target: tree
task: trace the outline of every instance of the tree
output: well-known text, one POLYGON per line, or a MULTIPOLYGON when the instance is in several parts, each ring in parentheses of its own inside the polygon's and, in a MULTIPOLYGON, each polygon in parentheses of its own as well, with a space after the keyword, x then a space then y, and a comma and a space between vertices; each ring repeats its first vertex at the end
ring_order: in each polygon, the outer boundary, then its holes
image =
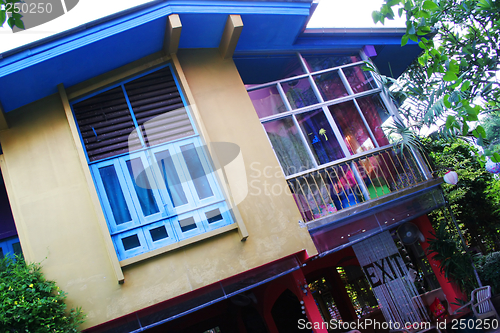
POLYGON ((6 20, 10 28, 13 29, 15 26, 21 29, 25 29, 24 24, 22 20, 23 15, 20 12, 20 7, 15 4, 24 2, 22 0, 0 0, 0 6, 1 4, 0 13, 0 21, 2 26, 6 20))
MULTIPOLYGON (((384 23, 384 19, 394 19, 396 9, 399 16, 406 15, 406 31, 400 44, 405 45, 411 40, 417 43, 422 49, 422 53, 415 62, 398 80, 383 78, 391 87, 390 91, 396 101, 399 101, 401 118, 394 126, 393 131, 401 135, 405 143, 411 144, 418 139, 418 130, 423 127, 439 126, 439 134, 445 137, 471 137, 478 144, 485 147, 485 155, 492 157, 493 161, 500 162, 500 155, 489 150, 485 140, 487 136, 485 128, 477 123, 479 119, 493 112, 498 112, 500 104, 500 83, 495 79, 500 67, 500 0, 386 0, 380 10, 373 13, 374 22, 384 23)), ((479 162, 484 163, 485 159, 484 155, 478 155, 479 162)))
MULTIPOLYGON (((443 184, 443 190, 465 238, 469 246, 477 248, 484 254, 500 250, 500 192, 490 189, 500 187, 500 181, 482 167, 474 156, 479 152, 475 147, 461 140, 454 141, 425 139, 424 142, 432 162, 439 171, 441 176, 450 169, 454 169, 459 174, 459 182, 455 185, 443 184)), ((438 223, 443 223, 446 218, 442 211, 437 211, 430 214, 436 231, 438 223)))
POLYGON ((496 111, 489 114, 483 119, 482 124, 485 130, 486 134, 487 149, 491 150, 489 151, 500 153, 500 111, 496 111))
POLYGON ((35 263, 27 265, 23 259, 18 257, 14 260, 10 255, 0 260, 0 332, 17 332, 56 333, 78 332, 78 327, 83 321, 84 316, 79 308, 67 311, 65 302, 66 294, 57 287, 55 282, 46 280, 41 272, 41 267, 35 263))

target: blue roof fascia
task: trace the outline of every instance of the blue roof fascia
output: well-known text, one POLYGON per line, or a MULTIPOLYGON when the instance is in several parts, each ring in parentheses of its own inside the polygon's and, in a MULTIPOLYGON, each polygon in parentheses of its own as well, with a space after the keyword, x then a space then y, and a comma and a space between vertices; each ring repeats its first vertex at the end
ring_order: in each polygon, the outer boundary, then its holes
MULTIPOLYGON (((6 75, 1 69, 10 64, 60 46, 116 26, 122 26, 117 32, 124 31, 154 19, 169 15, 173 13, 180 14, 212 13, 221 14, 258 14, 291 15, 309 15, 309 11, 310 3, 293 3, 297 6, 291 7, 284 7, 278 2, 258 2, 258 6, 255 2, 241 1, 219 1, 215 2, 199 1, 171 0, 169 1, 159 0, 157 4, 153 6, 149 5, 148 8, 137 11, 129 10, 123 11, 132 13, 109 21, 101 19, 91 22, 57 35, 68 35, 60 38, 56 35, 46 38, 55 40, 39 45, 44 40, 32 43, 38 46, 29 49, 30 43, 19 49, 25 49, 11 55, 6 51, 7 56, 0 59, 0 77, 6 75), (75 29, 75 33, 67 34, 75 29), (91 25, 91 29, 86 27, 91 25), (100 24, 99 21, 105 21, 100 24)), ((82 43, 73 46, 79 47, 113 34, 113 33, 100 35, 95 38, 90 38, 82 43)), ((60 50, 71 50, 71 46, 60 50)), ((52 55, 56 55, 61 53, 54 52, 52 55)), ((22 65, 19 69, 26 67, 22 65)))
MULTIPOLYGON (((101 19, 85 24, 47 38, 48 39, 55 39, 37 46, 43 40, 32 43, 36 45, 34 48, 30 48, 30 44, 23 46, 24 50, 0 59, 0 69, 10 64, 52 49, 55 49, 69 43, 109 29, 116 28, 120 31, 124 31, 157 18, 171 14, 165 9, 166 5, 157 6, 149 8, 120 17, 113 20, 106 20, 98 25, 92 24, 101 20, 101 19), (61 38, 57 38, 60 34, 61 38), (74 34, 70 32, 75 31, 74 34)), ((97 40, 97 38, 91 38, 89 42, 97 40)), ((89 44, 84 42, 82 45, 89 44)))
POLYGON ((172 13, 170 8, 165 7, 148 12, 140 16, 124 19, 119 22, 109 22, 103 26, 99 26, 75 35, 69 36, 57 41, 50 43, 50 45, 44 45, 32 50, 23 51, 22 54, 16 54, 4 60, 6 64, 0 61, 0 77, 3 77, 39 63, 51 58, 53 58, 81 47, 123 32, 143 24, 163 17, 172 13), (17 58, 10 62, 11 57, 17 58))
POLYGON ((268 1, 201 1, 171 0, 167 2, 172 8, 174 12, 179 14, 184 13, 199 14, 208 13, 222 14, 220 13, 233 14, 254 14, 301 15, 305 15, 309 16, 310 12, 311 2, 300 2, 268 1))

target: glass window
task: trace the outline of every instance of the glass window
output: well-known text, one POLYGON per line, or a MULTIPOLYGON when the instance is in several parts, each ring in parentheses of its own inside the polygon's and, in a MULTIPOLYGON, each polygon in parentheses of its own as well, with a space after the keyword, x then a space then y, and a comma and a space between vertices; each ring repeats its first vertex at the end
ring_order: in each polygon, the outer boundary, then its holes
POLYGON ((212 191, 204 169, 198 154, 197 150, 193 144, 181 146, 181 151, 185 161, 191 178, 190 179, 194 184, 199 199, 204 199, 213 196, 213 192, 212 191))
POLYGON ((136 158, 127 161, 126 164, 136 193, 144 216, 148 216, 159 212, 151 187, 142 163, 140 158, 136 158))
POLYGON ((182 206, 188 203, 186 196, 171 156, 169 150, 165 150, 155 154, 157 164, 168 194, 172 201, 174 207, 182 206))
POLYGON ((107 198, 110 205, 114 220, 117 225, 127 222, 131 221, 132 219, 130 214, 122 191, 122 187, 119 181, 114 165, 106 166, 99 169, 100 177, 102 181, 107 198))
POLYGON ((349 150, 353 154, 357 154, 375 148, 375 146, 363 122, 353 101, 348 101, 343 103, 333 105, 329 107, 329 109, 335 121, 338 125, 342 133, 345 142, 349 150))
POLYGON ((275 85, 268 87, 248 92, 259 118, 261 118, 287 111, 285 105, 275 85))
POLYGON ((361 66, 354 66, 352 67, 344 68, 343 71, 354 93, 357 93, 377 88, 376 84, 373 77, 369 71, 364 71, 361 66))
POLYGON ((119 260, 123 260, 226 225, 234 223, 212 171, 208 158, 189 116, 169 67, 165 67, 85 100, 74 103, 74 107, 80 132, 91 130, 90 143, 86 145, 90 166, 119 260), (132 143, 134 152, 130 153, 128 144, 132 143), (126 102, 127 97, 130 102, 130 108, 126 102), (106 126, 102 129, 103 120, 106 126))
POLYGON ((370 95, 365 97, 357 98, 358 104, 365 118, 377 141, 380 146, 388 145, 389 142, 384 132, 383 127, 388 125, 391 120, 390 114, 382 101, 379 95, 370 95))
POLYGON ((311 86, 308 78, 301 79, 285 82, 281 84, 285 94, 289 102, 292 109, 296 109, 315 104, 319 102, 314 93, 311 86))
POLYGON ((297 115, 297 120, 311 149, 314 153, 317 160, 318 164, 323 164, 345 157, 331 127, 322 109, 304 113, 297 115))
POLYGON ((340 66, 351 63, 361 61, 360 55, 349 55, 345 56, 339 55, 340 56, 324 55, 305 55, 303 57, 310 72, 315 72, 320 70, 327 69, 340 66))
POLYGON ((338 70, 314 76, 314 80, 316 83, 320 91, 322 96, 325 101, 332 100, 340 97, 347 96, 348 94, 347 90, 339 75, 338 70))
POLYGON ((301 138, 297 128, 294 123, 292 117, 287 117, 278 120, 267 122, 263 124, 275 152, 286 175, 289 175, 310 169, 313 165, 305 146, 301 138))

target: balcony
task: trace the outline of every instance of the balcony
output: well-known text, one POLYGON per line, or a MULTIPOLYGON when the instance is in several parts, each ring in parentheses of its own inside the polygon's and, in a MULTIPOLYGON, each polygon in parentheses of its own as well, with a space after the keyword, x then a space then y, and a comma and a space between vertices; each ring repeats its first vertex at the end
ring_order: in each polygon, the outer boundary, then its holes
POLYGON ((330 221, 339 219, 367 210, 409 194, 418 189, 439 181, 433 178, 431 167, 426 157, 408 149, 400 150, 395 150, 392 144, 360 154, 339 160, 315 169, 287 177, 287 181, 291 192, 301 213, 303 220, 307 223, 309 228, 319 226, 330 221))

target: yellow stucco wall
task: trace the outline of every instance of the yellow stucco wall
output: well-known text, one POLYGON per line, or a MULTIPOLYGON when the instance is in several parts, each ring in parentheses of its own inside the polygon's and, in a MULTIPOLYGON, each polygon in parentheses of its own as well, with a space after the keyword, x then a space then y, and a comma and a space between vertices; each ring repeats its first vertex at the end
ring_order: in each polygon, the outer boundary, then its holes
POLYGON ((10 129, 0 132, 0 140, 4 153, 1 165, 23 250, 28 260, 42 263, 47 278, 55 280, 68 294, 69 306, 81 306, 88 317, 83 327, 87 328, 168 299, 305 249, 311 254, 317 253, 307 231, 299 226, 300 215, 292 198, 286 195, 266 195, 265 188, 286 189, 286 184, 282 175, 276 175, 279 166, 232 60, 222 60, 216 50, 179 51, 179 61, 188 84, 198 112, 210 140, 236 143, 240 146, 246 169, 249 194, 238 206, 249 233, 248 239, 242 243, 237 232, 231 231, 123 268, 126 283, 119 285, 106 249, 109 235, 103 234, 98 222, 100 213, 96 213, 84 171, 78 155, 78 143, 74 141, 59 95, 53 95, 6 114, 10 129), (269 178, 262 173, 266 166, 272 171, 269 178))

